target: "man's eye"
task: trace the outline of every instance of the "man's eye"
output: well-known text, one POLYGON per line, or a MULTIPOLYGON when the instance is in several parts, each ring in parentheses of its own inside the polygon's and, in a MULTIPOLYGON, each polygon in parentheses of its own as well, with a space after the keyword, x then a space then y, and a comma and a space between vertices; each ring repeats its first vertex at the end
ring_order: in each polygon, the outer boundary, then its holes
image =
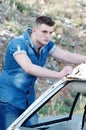
POLYGON ((53 32, 50 32, 51 35, 53 32))
POLYGON ((47 31, 43 31, 43 33, 47 33, 47 31))

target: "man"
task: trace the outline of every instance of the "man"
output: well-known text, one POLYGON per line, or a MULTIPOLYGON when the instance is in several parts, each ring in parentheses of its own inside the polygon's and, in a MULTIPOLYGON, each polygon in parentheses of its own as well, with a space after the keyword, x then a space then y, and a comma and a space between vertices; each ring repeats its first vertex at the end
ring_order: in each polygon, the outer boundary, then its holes
MULTIPOLYGON (((3 116, 3 120, 1 119, 2 124, 1 122, 0 127, 1 125, 5 126, 5 130, 26 108, 34 102, 35 98, 35 94, 34 87, 37 77, 54 78, 61 78, 71 73, 72 71, 72 67, 68 66, 66 66, 59 72, 42 67, 45 65, 47 57, 50 55, 54 57, 57 60, 63 60, 67 62, 78 64, 79 64, 86 61, 86 56, 81 55, 62 50, 51 41, 52 35, 54 28, 55 22, 50 17, 46 16, 41 16, 36 19, 33 29, 28 29, 20 36, 18 36, 11 40, 7 47, 6 51, 5 62, 0 79, 0 112, 1 112, 3 116)), ((24 124, 24 125, 28 126, 32 124, 38 123, 38 119, 37 115, 34 115, 31 119, 24 124)))

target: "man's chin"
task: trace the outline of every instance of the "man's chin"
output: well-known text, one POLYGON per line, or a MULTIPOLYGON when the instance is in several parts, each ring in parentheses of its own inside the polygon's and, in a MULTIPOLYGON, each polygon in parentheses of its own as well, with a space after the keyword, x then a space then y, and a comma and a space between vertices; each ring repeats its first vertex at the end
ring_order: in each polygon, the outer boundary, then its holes
POLYGON ((41 46, 43 46, 47 45, 48 42, 45 42, 41 43, 41 46))
POLYGON ((47 45, 49 41, 45 41, 44 40, 43 45, 47 45))

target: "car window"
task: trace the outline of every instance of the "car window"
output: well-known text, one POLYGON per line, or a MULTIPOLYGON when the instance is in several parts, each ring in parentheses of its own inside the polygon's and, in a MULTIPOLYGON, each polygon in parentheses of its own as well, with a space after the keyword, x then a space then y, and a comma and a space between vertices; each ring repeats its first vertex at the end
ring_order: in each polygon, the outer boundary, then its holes
MULTIPOLYGON (((68 85, 64 87, 58 92, 54 95, 40 107, 39 108, 37 111, 39 118, 39 122, 38 124, 34 124, 33 127, 38 126, 43 126, 43 124, 49 124, 47 125, 62 121, 69 120, 70 120, 71 117, 69 116, 72 116, 72 112, 73 112, 78 99, 80 94, 75 91, 71 89, 71 84, 68 85)), ((77 111, 76 109, 75 113, 77 111)))
MULTIPOLYGON (((25 123, 26 119, 30 119, 33 115, 33 114, 38 113, 39 119, 39 123, 37 124, 32 124, 34 125, 30 127, 32 128, 36 127, 36 128, 40 126, 43 127, 44 125, 48 126, 48 125, 60 122, 71 120, 72 114, 78 112, 80 112, 82 109, 83 105, 85 101, 84 99, 83 101, 83 96, 77 91, 75 91, 70 83, 66 82, 65 83, 65 84, 59 81, 53 85, 47 90, 44 90, 46 91, 42 93, 44 94, 39 95, 38 99, 22 114, 21 114, 15 122, 10 126, 8 130, 10 130, 10 128, 16 127, 20 127, 21 125, 25 123)), ((76 87, 75 85, 74 87, 76 87)))
MULTIPOLYGON (((75 98, 77 94, 77 92, 73 91, 71 91, 71 90, 68 85, 67 87, 65 87, 60 91, 53 96, 42 108, 38 111, 38 114, 40 118, 45 118, 46 121, 55 120, 53 119, 57 120, 55 119, 61 119, 63 117, 69 117, 71 111, 75 98)), ((45 120, 41 120, 42 122, 45 120)))

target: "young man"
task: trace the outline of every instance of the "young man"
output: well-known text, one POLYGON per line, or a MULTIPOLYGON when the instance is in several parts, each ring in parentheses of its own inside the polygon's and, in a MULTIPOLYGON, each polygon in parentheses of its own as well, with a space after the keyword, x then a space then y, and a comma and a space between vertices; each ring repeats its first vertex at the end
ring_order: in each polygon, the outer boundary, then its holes
MULTIPOLYGON (((81 55, 62 50, 51 41, 53 31, 55 22, 49 17, 45 16, 41 16, 36 19, 35 24, 32 30, 28 29, 20 36, 18 36, 11 40, 7 47, 6 52, 4 68, 3 67, 2 73, 0 77, 0 111, 2 114, 2 120, 0 117, 0 127, 3 126, 6 128, 0 128, 0 130, 5 130, 21 113, 29 106, 33 103, 35 99, 35 95, 34 86, 37 77, 54 78, 61 78, 71 73, 72 71, 72 67, 68 66, 66 66, 59 72, 42 67, 45 65, 47 57, 50 55, 54 57, 57 61, 59 59, 68 62, 72 63, 79 64, 86 61, 86 56, 81 55)), ((37 115, 35 115, 28 121, 27 121, 25 125, 29 125, 37 123, 38 121, 37 115)))

